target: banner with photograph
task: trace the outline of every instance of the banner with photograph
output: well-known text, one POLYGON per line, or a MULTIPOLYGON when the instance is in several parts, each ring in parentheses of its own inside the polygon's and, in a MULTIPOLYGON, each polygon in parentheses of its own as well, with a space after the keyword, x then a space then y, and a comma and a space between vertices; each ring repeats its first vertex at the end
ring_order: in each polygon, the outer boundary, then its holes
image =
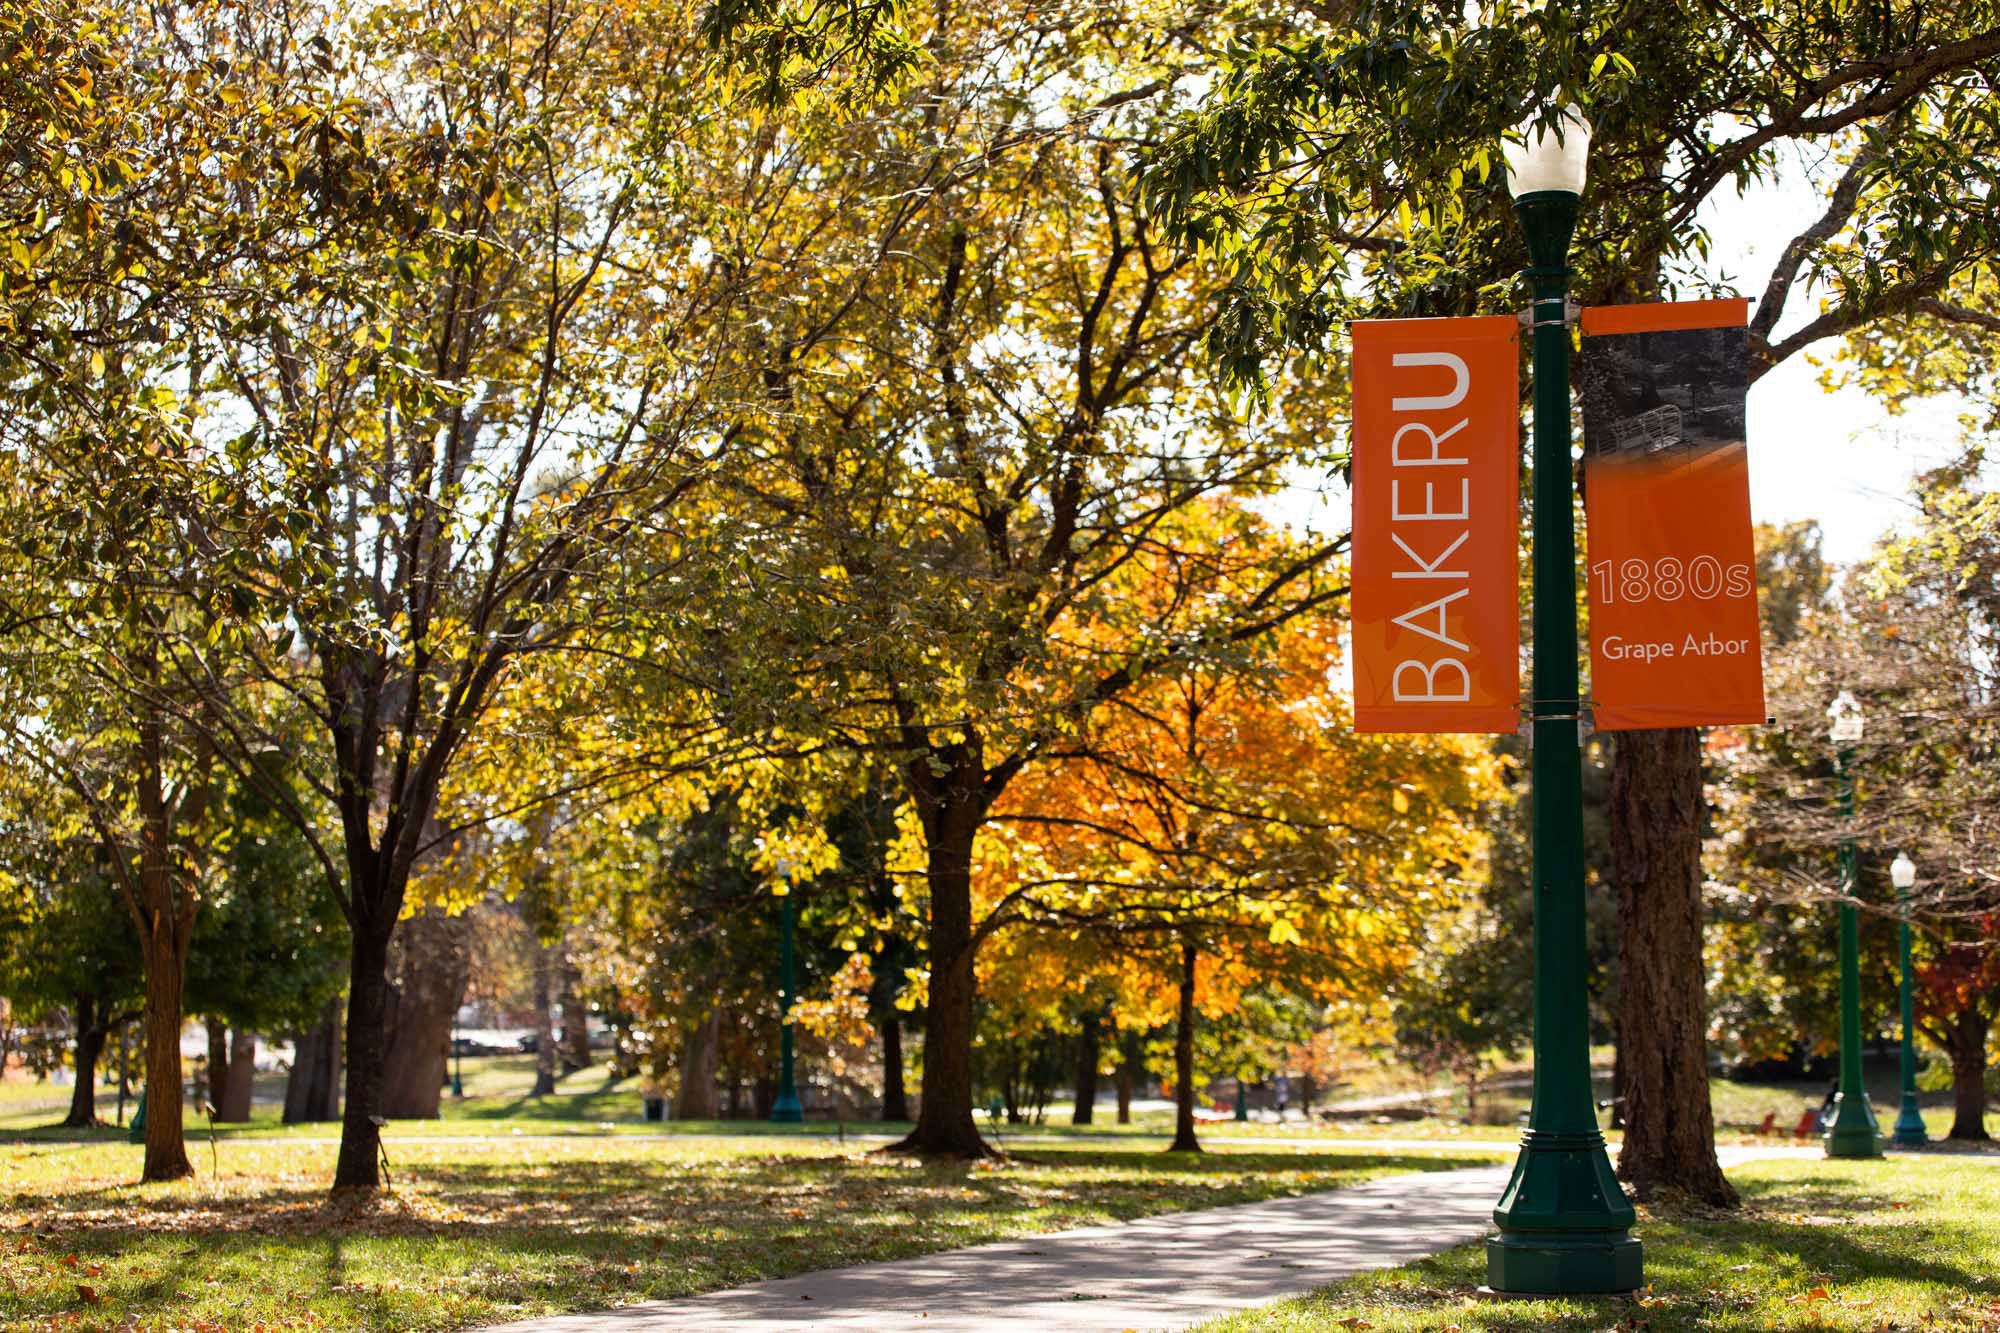
POLYGON ((1746 450, 1747 302, 1741 298, 1584 309, 1579 374, 1585 434, 1584 497, 1587 516, 1587 581, 1595 726, 1604 730, 1761 723, 1766 717, 1746 450))
POLYGON ((1513 732, 1519 725, 1518 483, 1518 321, 1512 316, 1356 322, 1353 326, 1353 497, 1352 606, 1355 725, 1362 732, 1513 732))

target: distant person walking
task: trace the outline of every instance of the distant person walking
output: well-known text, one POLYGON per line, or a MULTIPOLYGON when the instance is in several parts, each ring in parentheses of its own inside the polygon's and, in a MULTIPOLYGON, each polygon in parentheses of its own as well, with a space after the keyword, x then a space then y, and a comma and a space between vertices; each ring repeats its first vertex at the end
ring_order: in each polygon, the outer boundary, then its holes
POLYGON ((1289 1099, 1290 1086, 1288 1077, 1280 1072, 1276 1077, 1273 1083, 1275 1103, 1278 1122, 1283 1123, 1285 1110, 1289 1099))

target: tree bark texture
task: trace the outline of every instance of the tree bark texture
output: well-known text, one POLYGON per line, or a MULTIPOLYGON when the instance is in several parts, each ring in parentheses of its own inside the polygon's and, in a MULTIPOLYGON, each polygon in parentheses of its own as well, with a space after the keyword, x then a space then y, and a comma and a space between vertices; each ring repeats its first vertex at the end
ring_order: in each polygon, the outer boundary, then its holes
POLYGON ((217 1108, 216 1120, 220 1122, 241 1123, 250 1121, 254 1090, 256 1034, 239 1025, 230 1031, 226 1071, 221 1084, 220 1095, 215 1104, 217 1108))
POLYGON ((350 955, 350 989, 346 1020, 346 1063, 345 1102, 333 1190, 373 1190, 381 1188, 380 1155, 381 1096, 386 1052, 389 944, 395 917, 385 920, 364 917, 354 923, 350 955))
POLYGON ((341 1064, 341 1000, 336 996, 328 999, 315 1026, 299 1035, 294 1045, 294 1060, 287 1080, 283 1118, 285 1124, 333 1121, 339 1119, 339 1099, 341 1064))
POLYGON ((562 1053, 565 1073, 588 1069, 592 1063, 588 1027, 588 1008, 581 995, 581 970, 571 961, 566 939, 563 943, 560 963, 562 1020, 563 1024, 562 1053))
POLYGON ((886 1122, 904 1122, 909 1120, 902 1042, 902 1026, 898 1014, 892 1008, 881 1018, 880 1027, 883 1049, 883 1077, 882 1120, 886 1122))
POLYGON ((976 943, 973 929, 970 880, 973 846, 985 807, 976 776, 960 771, 924 819, 928 853, 927 878, 930 894, 928 941, 930 969, 920 1107, 914 1129, 894 1148, 928 1157, 979 1158, 994 1155, 975 1125, 971 1048, 976 981, 973 968, 976 943))
POLYGON ((146 981, 146 1107, 145 1148, 142 1182, 177 1180, 194 1174, 185 1147, 183 1124, 184 1091, 180 1048, 181 998, 185 949, 176 945, 174 928, 163 920, 164 914, 156 913, 153 928, 146 933, 143 952, 146 981))
POLYGON ((61 1125, 66 1128, 89 1128, 97 1123, 95 1108, 95 1078, 96 1068, 108 1036, 109 1025, 99 1013, 94 995, 80 994, 74 998, 74 1060, 75 1080, 69 1110, 61 1125))
POLYGON ((535 1009, 536 1059, 536 1076, 530 1095, 537 1097, 552 1095, 556 1091, 557 1073, 557 1057, 555 1033, 551 1013, 554 997, 555 946, 536 939, 532 981, 532 1001, 535 1009))
POLYGON ((391 952, 392 978, 387 1025, 382 1114, 391 1119, 437 1119, 448 1064, 453 1019, 463 999, 470 968, 470 919, 429 908, 400 923, 391 952))
POLYGON ((689 1026, 683 1038, 680 1062, 680 1094, 675 1103, 674 1116, 680 1120, 714 1120, 720 1118, 716 1076, 719 1050, 720 1012, 713 1009, 699 1021, 689 1026))
POLYGON ((1952 1065, 1954 1104, 1954 1120, 1946 1138, 1957 1141, 1983 1142, 1989 1139, 1984 1123, 1987 1106, 1985 1079, 1988 1064, 1987 1044, 1991 1021, 1976 1004, 1968 1007, 1958 1015, 1950 1030, 1951 1040, 1948 1052, 1952 1065))
POLYGON ((1671 1189, 1716 1206, 1734 1206, 1739 1199, 1717 1162, 1708 1072, 1702 937, 1700 841, 1704 810, 1698 731, 1683 729, 1618 732, 1612 761, 1609 824, 1621 913, 1619 1031, 1624 1083, 1624 1138, 1617 1171, 1642 1201, 1671 1189))
POLYGON ((208 1052, 202 1096, 209 1106, 219 1109, 227 1082, 230 1054, 227 1026, 221 1018, 210 1016, 204 1022, 208 1052))
POLYGON ((1072 1117, 1072 1124, 1086 1125, 1093 1123, 1094 1107, 1097 1095, 1101 1016, 1097 1011, 1084 1014, 1079 1035, 1076 1074, 1075 1105, 1072 1117))
POLYGON ((1195 1133, 1194 1108, 1195 1094, 1193 1048, 1194 1026, 1196 1020, 1195 997, 1197 974, 1197 949, 1191 940, 1182 943, 1175 1044, 1176 1120, 1175 1135, 1168 1151, 1200 1152, 1201 1148, 1195 1133))

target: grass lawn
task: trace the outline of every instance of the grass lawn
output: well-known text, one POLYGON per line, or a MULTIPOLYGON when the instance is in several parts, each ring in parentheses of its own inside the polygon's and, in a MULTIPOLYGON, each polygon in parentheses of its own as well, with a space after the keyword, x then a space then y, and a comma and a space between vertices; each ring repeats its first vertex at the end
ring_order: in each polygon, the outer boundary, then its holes
POLYGON ((601 1138, 445 1144, 410 1137, 389 1143, 394 1197, 362 1212, 327 1205, 333 1148, 256 1136, 223 1141, 212 1151, 204 1136, 189 1143, 200 1176, 171 1186, 135 1187, 139 1149, 119 1142, 18 1141, 0 1150, 0 1328, 87 1330, 443 1330, 538 1313, 594 1308, 721 1288, 750 1280, 1145 1215, 1313 1192, 1396 1171, 1443 1169, 1483 1158, 1449 1150, 1386 1157, 1319 1147, 1184 1155, 1065 1146, 1022 1151, 1011 1162, 931 1168, 823 1142, 601 1138))
POLYGON ((1694 1211, 1640 1213, 1649 1288, 1636 1299, 1495 1302, 1474 1296, 1485 1279, 1483 1246, 1467 1245, 1405 1267, 1357 1277, 1307 1297, 1202 1326, 1205 1333, 1343 1333, 1361 1329, 1463 1333, 1521 1329, 1762 1330, 1963 1330, 1990 1333, 2000 1328, 2000 1166, 1922 1159, 1885 1162, 1754 1162, 1731 1173, 1746 1199, 1741 1213, 1694 1211))

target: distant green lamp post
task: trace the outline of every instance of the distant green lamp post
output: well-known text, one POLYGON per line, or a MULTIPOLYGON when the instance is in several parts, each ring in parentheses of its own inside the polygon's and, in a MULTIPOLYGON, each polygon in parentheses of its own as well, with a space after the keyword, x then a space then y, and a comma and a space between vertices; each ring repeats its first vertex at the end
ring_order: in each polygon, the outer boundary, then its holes
MULTIPOLYGON (((1825 1154, 1835 1158, 1873 1158, 1882 1155, 1880 1132, 1867 1097, 1862 1074, 1858 918, 1854 900, 1857 886, 1856 849, 1851 836, 1843 837, 1840 852, 1842 902, 1839 909, 1840 1023, 1839 1093, 1835 1118, 1825 1137, 1825 1154)), ((1842 691, 1828 709, 1830 739, 1835 747, 1842 815, 1851 816, 1854 809, 1853 749, 1864 736, 1865 720, 1861 707, 1850 692, 1842 691)))
POLYGON ((1239 1122, 1247 1122, 1249 1118, 1248 1113, 1246 1088, 1242 1078, 1239 1074, 1236 1078, 1236 1091, 1234 1113, 1234 1119, 1239 1122))
POLYGON ((464 1093, 462 1066, 463 1043, 459 1029, 459 1015, 456 1009, 453 1016, 452 1048, 453 1052, 454 1069, 451 1086, 454 1098, 463 1098, 464 1093))
POLYGON ((1917 879, 1917 868, 1907 854, 1899 851, 1891 866, 1891 880, 1897 892, 1901 919, 1899 927, 1901 1047, 1901 1094, 1899 1114, 1893 1128, 1892 1142, 1899 1147, 1921 1147, 1929 1142, 1927 1128, 1921 1114, 1915 1081, 1917 1064, 1914 1042, 1914 1015, 1911 923, 1909 919, 1909 900, 1917 879))
POLYGON ((1565 110, 1551 126, 1524 124, 1520 142, 1504 145, 1509 184, 1530 254, 1534 382, 1533 497, 1532 835, 1534 874, 1533 962, 1534 1068, 1530 1119, 1512 1175, 1494 1213, 1500 1234, 1487 1240, 1488 1285, 1501 1293, 1591 1294, 1630 1291, 1641 1285, 1642 1250, 1629 1231, 1636 1214, 1614 1176, 1597 1119, 1589 1068, 1587 966, 1583 862, 1581 722, 1570 412, 1567 256, 1586 173, 1590 128, 1574 110, 1565 110))
POLYGON ((789 863, 780 863, 779 870, 785 886, 782 898, 780 956, 781 986, 781 1061, 779 1085, 769 1118, 774 1123, 798 1123, 804 1121, 803 1109, 795 1084, 794 1036, 791 1015, 795 994, 794 969, 795 893, 789 863))

